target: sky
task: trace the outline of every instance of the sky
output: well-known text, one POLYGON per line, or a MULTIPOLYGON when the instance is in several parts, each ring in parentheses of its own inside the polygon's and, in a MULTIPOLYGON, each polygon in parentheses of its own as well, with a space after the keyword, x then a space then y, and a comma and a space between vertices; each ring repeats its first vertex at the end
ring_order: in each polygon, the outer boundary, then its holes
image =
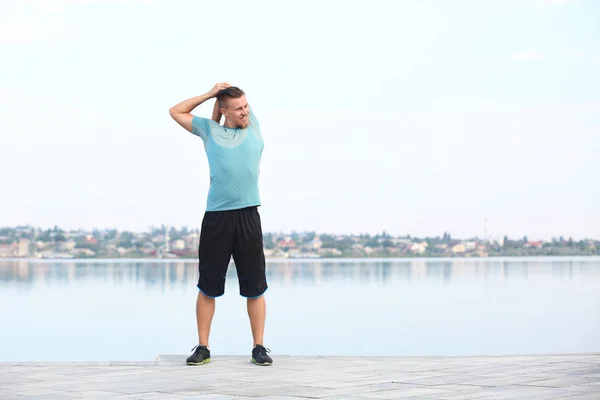
MULTIPOLYGON (((312 231, 332 233, 388 233, 396 235, 437 236, 449 231, 454 237, 523 237, 548 240, 553 237, 600 238, 600 5, 594 0, 508 0, 298 1, 66 0, 6 0, 0 3, 0 226, 29 225, 70 229, 112 228, 142 231, 161 224, 200 229, 209 186, 208 165, 201 139, 184 130, 169 117, 168 108, 185 99, 208 92, 215 83, 225 81, 243 88, 260 123, 265 144, 260 173, 261 214, 264 231, 312 231)), ((211 100, 193 110, 196 115, 210 117, 213 104, 211 100)))

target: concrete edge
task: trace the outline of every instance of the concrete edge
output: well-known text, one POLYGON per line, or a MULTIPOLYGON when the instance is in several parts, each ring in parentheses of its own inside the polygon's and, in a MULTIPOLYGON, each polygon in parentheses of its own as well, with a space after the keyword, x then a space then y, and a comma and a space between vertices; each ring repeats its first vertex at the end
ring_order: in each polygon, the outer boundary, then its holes
MULTIPOLYGON (((330 359, 395 360, 403 359, 408 361, 413 360, 456 359, 496 359, 527 358, 558 358, 567 357, 576 358, 599 357, 600 352, 592 352, 588 353, 522 354, 502 355, 468 355, 446 356, 426 355, 428 356, 373 356, 329 355, 273 355, 280 359, 288 359, 301 358, 302 360, 321 359, 330 359)), ((37 361, 0 361, 0 366, 28 366, 32 367, 57 366, 157 366, 180 365, 184 364, 185 360, 189 355, 185 354, 159 354, 154 360, 150 361, 37 361)), ((213 359, 222 361, 231 360, 247 359, 249 355, 214 355, 213 359)))

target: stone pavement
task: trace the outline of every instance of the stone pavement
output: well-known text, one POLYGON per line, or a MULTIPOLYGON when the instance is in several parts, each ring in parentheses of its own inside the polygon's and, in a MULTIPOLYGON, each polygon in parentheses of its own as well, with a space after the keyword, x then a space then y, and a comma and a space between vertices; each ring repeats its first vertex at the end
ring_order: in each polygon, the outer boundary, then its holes
POLYGON ((261 367, 250 364, 248 356, 214 357, 212 363, 201 366, 184 366, 185 355, 159 356, 154 362, 22 363, 0 362, 0 399, 200 399, 332 399, 539 399, 600 400, 600 354, 582 354, 578 355, 459 357, 318 357, 274 356, 274 366, 261 367))

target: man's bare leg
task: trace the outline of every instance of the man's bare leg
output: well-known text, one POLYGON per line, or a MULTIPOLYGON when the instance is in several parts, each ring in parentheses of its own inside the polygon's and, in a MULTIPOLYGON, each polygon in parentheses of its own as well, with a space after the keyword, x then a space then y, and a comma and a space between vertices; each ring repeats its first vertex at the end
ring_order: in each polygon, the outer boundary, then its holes
POLYGON ((211 324, 215 309, 215 299, 206 296, 200 291, 198 291, 196 306, 196 313, 198 336, 198 345, 193 348, 194 353, 185 360, 188 365, 202 365, 211 362, 209 346, 209 337, 211 324))
POLYGON ((273 360, 267 354, 271 350, 266 349, 263 344, 265 324, 266 314, 266 305, 265 296, 263 295, 257 298, 247 300, 248 315, 249 315, 254 345, 252 352, 252 362, 258 365, 272 365, 273 360))
POLYGON ((196 305, 196 313, 199 345, 209 347, 209 338, 211 325, 215 310, 215 299, 206 296, 199 290, 196 305))
POLYGON ((254 345, 258 344, 263 345, 266 314, 266 305, 265 296, 263 295, 257 298, 247 298, 247 309, 250 321, 254 345))

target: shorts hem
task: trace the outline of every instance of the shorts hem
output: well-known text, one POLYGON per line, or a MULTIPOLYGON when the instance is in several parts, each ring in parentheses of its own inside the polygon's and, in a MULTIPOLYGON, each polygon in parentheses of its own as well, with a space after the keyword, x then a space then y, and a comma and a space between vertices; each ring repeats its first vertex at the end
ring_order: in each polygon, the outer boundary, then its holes
POLYGON ((205 296, 209 298, 217 298, 223 296, 224 293, 223 293, 213 296, 207 294, 198 286, 196 286, 199 291, 205 296))
POLYGON ((260 297, 263 296, 268 289, 268 287, 266 287, 264 291, 258 295, 254 296, 248 296, 240 293, 240 296, 249 299, 255 299, 260 297))

